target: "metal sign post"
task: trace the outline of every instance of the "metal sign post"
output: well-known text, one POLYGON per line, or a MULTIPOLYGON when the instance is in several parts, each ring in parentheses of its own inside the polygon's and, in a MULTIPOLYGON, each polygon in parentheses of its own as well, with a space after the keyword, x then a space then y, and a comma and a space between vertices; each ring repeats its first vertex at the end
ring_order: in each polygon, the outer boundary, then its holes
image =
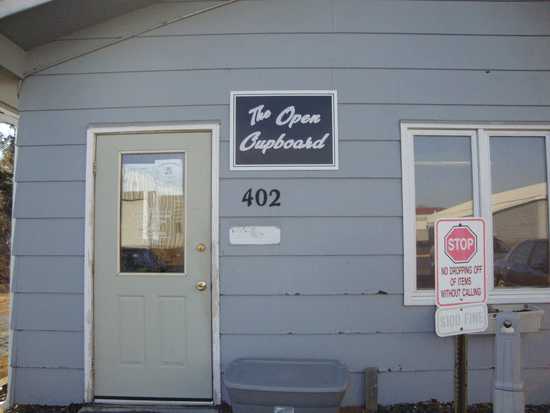
POLYGON ((434 258, 435 276, 435 299, 437 307, 435 318, 435 327, 437 335, 441 337, 455 336, 454 409, 454 413, 466 413, 468 402, 468 340, 466 334, 486 330, 488 325, 487 303, 487 242, 485 221, 481 218, 460 218, 458 219, 441 219, 435 222, 435 254, 434 258))

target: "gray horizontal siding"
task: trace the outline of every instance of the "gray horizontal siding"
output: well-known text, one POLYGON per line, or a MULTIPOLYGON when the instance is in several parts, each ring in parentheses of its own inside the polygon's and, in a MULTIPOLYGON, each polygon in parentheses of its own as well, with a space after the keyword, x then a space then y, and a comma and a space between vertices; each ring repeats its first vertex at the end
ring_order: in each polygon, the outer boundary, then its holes
MULTIPOLYGON (((251 336, 227 335, 222 336, 222 345, 224 350, 222 354, 222 362, 225 368, 234 359, 242 357, 275 358, 315 358, 338 359, 355 372, 362 372, 365 368, 374 366, 383 371, 400 370, 410 371, 427 369, 434 370, 451 370, 453 366, 453 358, 448 356, 454 352, 454 339, 450 338, 442 339, 432 334, 416 334, 331 335, 321 337, 313 335, 251 336), (411 358, 410 348, 424 349, 411 358)), ((486 360, 477 368, 490 367, 486 360)), ((470 351, 478 349, 474 345, 470 351)))
MULTIPOLYGON (((290 178, 294 179, 303 177, 316 178, 401 178, 401 158, 399 142, 383 141, 342 141, 339 146, 339 153, 340 165, 338 170, 330 171, 257 171, 253 173, 254 178, 290 178)), ((251 171, 229 171, 229 142, 222 142, 220 146, 220 178, 251 178, 251 171)))
POLYGON ((220 255, 367 255, 403 255, 402 234, 402 218, 396 218, 351 217, 346 218, 322 217, 280 218, 266 217, 264 218, 227 218, 222 220, 220 228, 221 235, 220 250, 220 255), (281 244, 264 246, 233 245, 229 243, 229 231, 232 226, 261 225, 276 226, 281 229, 281 244))
POLYGON ((18 183, 17 188, 17 194, 14 205, 14 217, 19 218, 62 218, 83 217, 85 204, 84 197, 84 183, 80 182, 30 182, 28 183, 18 183))
POLYGON ((543 2, 494 2, 472 1, 466 3, 450 1, 441 2, 433 1, 410 1, 358 0, 303 0, 299 2, 288 0, 274 2, 249 0, 241 1, 234 5, 216 10, 176 24, 172 24, 150 33, 152 35, 208 34, 274 32, 340 32, 427 33, 440 34, 451 33, 532 35, 537 34, 550 34, 550 29, 547 24, 550 19, 550 12, 543 2))
POLYGON ((77 256, 18 256, 14 258, 14 269, 16 276, 12 287, 14 292, 19 293, 83 293, 84 268, 83 257, 77 256))
MULTIPOLYGON (((266 217, 264 218, 224 218, 221 223, 222 238, 220 248, 221 255, 402 255, 402 220, 398 217, 284 217, 278 218, 266 217), (230 245, 228 235, 230 227, 244 225, 273 225, 279 227, 284 235, 279 245, 263 246, 230 245)), ((13 250, 15 255, 84 255, 84 219, 17 219, 13 250)))
POLYGON ((15 226, 14 244, 12 249, 14 255, 83 255, 84 251, 84 219, 17 219, 15 226))
POLYGON ((12 328, 16 330, 36 330, 59 331, 83 331, 83 308, 84 306, 83 295, 79 294, 65 294, 17 293, 14 300, 16 304, 12 318, 12 328))
MULTIPOLYGON (((271 357, 312 358, 331 358, 340 360, 355 372, 360 372, 369 367, 377 367, 379 372, 437 370, 452 370, 454 366, 454 351, 455 341, 453 337, 441 338, 432 333, 364 334, 346 334, 321 336, 315 335, 243 335, 227 334, 222 336, 223 349, 222 362, 225 369, 231 361, 241 357, 250 357, 267 358, 271 357), (411 348, 423 350, 417 352, 411 358, 411 348), (320 339, 324 345, 319 346, 320 339)), ((550 369, 548 361, 540 360, 546 355, 542 343, 550 341, 550 332, 526 334, 522 337, 522 366, 526 369, 550 369), (537 350, 537 354, 531 353, 537 350)), ((469 337, 469 362, 472 369, 491 369, 495 367, 494 347, 495 335, 475 335, 469 337)))
POLYGON ((403 293, 403 258, 399 256, 266 256, 231 257, 226 256, 220 259, 221 275, 220 273, 221 293, 225 295, 274 295, 297 294, 323 294, 327 295, 373 293, 380 291, 391 293, 403 293))
MULTIPOLYGON (((85 180, 85 159, 86 151, 85 146, 75 145, 68 146, 44 147, 26 147, 18 148, 16 182, 34 181, 60 181, 85 180)), ((15 203, 19 202, 16 198, 15 203)))
MULTIPOLYGON (((31 77, 23 83, 21 104, 24 111, 18 137, 15 258, 15 401, 22 403, 65 403, 82 401, 83 256, 83 202, 86 128, 93 123, 221 122, 221 230, 221 311, 223 365, 240 356, 335 357, 345 361, 354 373, 345 403, 359 405, 363 398, 362 368, 373 365, 381 370, 379 391, 381 404, 432 399, 451 400, 453 341, 434 336, 433 307, 404 307, 399 130, 400 120, 493 121, 550 121, 550 9, 542 2, 461 2, 350 0, 244 0, 50 69, 50 75, 31 77), (340 171, 229 172, 229 90, 266 89, 337 89, 339 94, 340 171), (282 228, 282 244, 268 247, 234 246, 228 244, 228 228, 242 225, 274 225, 282 228), (240 201, 246 188, 280 188, 281 208, 246 208, 240 201)), ((529 402, 548 402, 550 317, 545 317, 543 333, 523 335, 525 375, 529 402)), ((471 338, 471 401, 491 400, 493 337, 482 336, 471 338)), ((71 39, 48 46, 34 55, 55 59, 101 42, 144 18, 87 29, 71 39)), ((168 4, 154 9, 172 18, 182 7, 168 4)))
MULTIPOLYGON (((398 372, 384 373, 379 375, 378 389, 379 404, 407 403, 414 402, 421 400, 427 400, 436 399, 442 401, 453 401, 453 371, 428 371, 427 370, 414 372, 398 372)), ((469 403, 484 402, 488 402, 492 400, 493 370, 470 370, 468 379, 469 403)))
POLYGON ((244 69, 240 70, 209 70, 92 74, 45 77, 32 77, 26 80, 20 102, 21 110, 29 110, 173 105, 212 105, 227 104, 230 90, 265 90, 267 78, 271 88, 280 90, 297 89, 337 89, 341 103, 380 103, 490 105, 550 105, 550 72, 497 72, 449 70, 327 69, 244 69))
MULTIPOLYGON (((17 139, 19 146, 80 145, 85 144, 87 127, 91 124, 119 123, 202 122, 221 122, 221 141, 229 140, 228 122, 221 119, 229 119, 229 104, 213 106, 196 106, 145 108, 98 109, 75 111, 43 111, 23 113, 17 139)), ((486 106, 482 108, 475 106, 394 105, 339 104, 339 140, 399 140, 399 124, 401 120, 463 121, 550 122, 550 107, 526 107, 486 106)))
POLYGON ((61 368, 82 369, 84 365, 83 353, 84 345, 82 332, 22 331, 15 331, 14 341, 17 345, 12 362, 15 367, 57 368, 61 368))
POLYGON ((189 122, 215 122, 221 125, 221 138, 229 139, 228 122, 221 120, 229 119, 229 102, 224 102, 224 105, 210 106, 197 106, 150 108, 107 110, 103 109, 86 111, 34 112, 26 112, 21 115, 21 123, 18 131, 17 142, 19 146, 37 145, 86 144, 86 131, 89 126, 94 124, 129 123, 189 122))
MULTIPOLYGON (((386 405, 398 403, 411 403, 426 400, 436 399, 442 401, 453 401, 453 370, 443 371, 423 370, 414 372, 380 372, 378 379, 378 400, 381 405, 386 405)), ((469 403, 491 402, 494 382, 494 370, 469 370, 469 403)), ((535 369, 524 369, 525 386, 531 390, 526 392, 526 400, 528 404, 542 404, 547 402, 547 395, 549 390, 547 384, 548 371, 535 369)), ((364 396, 364 378, 362 373, 353 373, 350 378, 352 383, 344 396, 343 405, 358 405, 364 396)), ((224 387, 224 400, 230 400, 224 387)))
MULTIPOLYGON (((303 177, 322 178, 359 178, 400 178, 401 174, 400 155, 400 147, 398 142, 377 141, 347 141, 340 144, 340 152, 341 168, 336 171, 266 171, 254 173, 254 177, 289 178, 303 177)), ((18 151, 17 164, 25 167, 18 166, 19 171, 16 177, 17 182, 52 181, 84 181, 86 171, 85 161, 86 147, 82 145, 62 145, 58 146, 36 146, 20 147, 18 151), (48 162, 42 162, 45 158, 48 162)), ((220 144, 220 174, 222 178, 250 177, 250 172, 235 172, 229 171, 229 143, 225 141, 220 144)))
POLYGON ((169 37, 137 38, 71 61, 43 72, 45 74, 169 70, 260 68, 271 68, 288 67, 290 61, 295 68, 357 67, 392 68, 534 70, 550 70, 550 43, 546 37, 494 37, 406 35, 364 34, 339 34, 283 34, 199 36, 189 37, 169 37), (463 52, 449 54, 448 50, 459 50, 463 52))
POLYGON ((37 404, 64 405, 83 402, 84 396, 84 374, 82 369, 63 369, 41 368, 16 368, 14 377, 10 379, 10 383, 15 383, 14 400, 19 404, 37 404))
MULTIPOLYGON (((394 180, 380 179, 340 179, 326 180, 306 179, 284 180, 273 179, 253 180, 228 179, 222 181, 220 198, 225 208, 221 212, 223 217, 281 216, 401 216, 401 182, 398 178, 394 180), (281 207, 259 206, 255 204, 248 207, 242 201, 243 195, 251 188, 254 194, 260 188, 266 188, 268 192, 276 187, 283 194, 280 199, 281 207), (302 202, 304 197, 317 206, 314 210, 309 204, 302 202)), ((18 193, 14 207, 14 217, 19 218, 84 218, 84 195, 85 185, 83 181, 76 182, 19 182, 17 189, 18 193)))
POLYGON ((223 296, 221 300, 221 331, 225 334, 289 334, 293 333, 308 334, 371 333, 380 332, 434 332, 434 307, 403 307, 403 295, 381 295, 351 296, 269 296, 223 296))
POLYGON ((402 216, 401 197, 401 180, 373 179, 304 179, 282 180, 274 179, 250 180, 244 179, 229 179, 222 181, 221 186, 220 200, 223 206, 222 216, 230 217, 253 216, 311 216, 402 216), (281 194, 279 207, 269 207, 270 201, 263 208, 254 203, 249 207, 242 200, 244 193, 252 188, 252 195, 260 188, 264 188, 268 193, 275 188, 279 190, 281 194))

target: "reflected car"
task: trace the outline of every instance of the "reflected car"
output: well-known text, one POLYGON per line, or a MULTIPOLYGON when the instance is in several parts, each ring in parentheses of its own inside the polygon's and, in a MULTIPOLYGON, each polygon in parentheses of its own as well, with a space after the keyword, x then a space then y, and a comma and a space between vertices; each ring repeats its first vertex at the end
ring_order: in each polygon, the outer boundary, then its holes
POLYGON ((123 248, 121 252, 121 272, 166 272, 167 270, 166 266, 159 259, 150 249, 140 248, 123 248))
POLYGON ((548 259, 548 240, 544 239, 532 239, 519 242, 502 258, 495 260, 494 267, 495 284, 500 287, 523 287, 527 286, 540 287, 549 287, 550 281, 548 259))

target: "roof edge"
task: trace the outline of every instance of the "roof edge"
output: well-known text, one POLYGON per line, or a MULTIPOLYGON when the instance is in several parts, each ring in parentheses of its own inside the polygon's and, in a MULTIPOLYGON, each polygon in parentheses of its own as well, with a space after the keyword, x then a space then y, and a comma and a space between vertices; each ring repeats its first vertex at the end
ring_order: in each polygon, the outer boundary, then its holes
POLYGON ((51 1, 53 0, 0 0, 0 19, 20 12, 40 5, 51 1))

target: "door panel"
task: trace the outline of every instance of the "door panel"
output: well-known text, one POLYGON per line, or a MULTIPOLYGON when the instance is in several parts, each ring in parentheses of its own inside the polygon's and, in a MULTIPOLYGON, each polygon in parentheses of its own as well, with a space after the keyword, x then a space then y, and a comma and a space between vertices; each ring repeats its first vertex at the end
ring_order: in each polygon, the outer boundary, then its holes
POLYGON ((105 398, 192 400, 212 400, 211 316, 211 134, 204 132, 98 135, 96 146, 95 214, 94 229, 94 372, 95 398, 105 398), (202 292, 195 288, 200 281, 207 282, 208 288, 202 292), (195 247, 201 243, 208 247, 203 251, 195 247))

